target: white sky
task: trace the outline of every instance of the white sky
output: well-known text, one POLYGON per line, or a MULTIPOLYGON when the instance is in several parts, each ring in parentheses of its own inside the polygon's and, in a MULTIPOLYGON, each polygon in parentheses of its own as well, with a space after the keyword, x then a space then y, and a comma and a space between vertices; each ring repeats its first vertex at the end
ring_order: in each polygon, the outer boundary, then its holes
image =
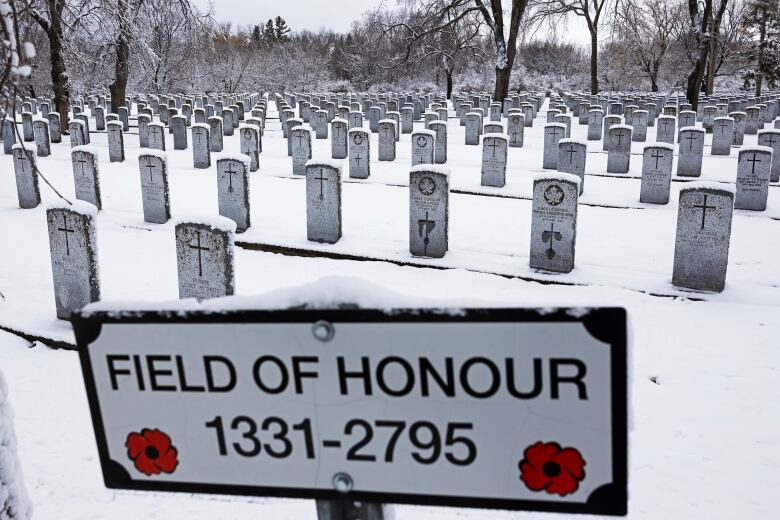
MULTIPOLYGON (((231 22, 238 25, 250 25, 263 24, 270 18, 282 16, 293 31, 305 29, 313 30, 328 28, 340 32, 348 32, 352 22, 360 17, 363 12, 374 8, 382 3, 391 7, 397 5, 396 0, 213 0, 216 19, 221 22, 231 22)), ((587 29, 582 18, 574 17, 569 21, 568 27, 559 31, 558 39, 574 41, 581 44, 589 44, 589 39, 587 29)), ((208 8, 209 0, 193 0, 204 10, 208 8)), ((542 38, 548 31, 542 28, 537 34, 542 38)))

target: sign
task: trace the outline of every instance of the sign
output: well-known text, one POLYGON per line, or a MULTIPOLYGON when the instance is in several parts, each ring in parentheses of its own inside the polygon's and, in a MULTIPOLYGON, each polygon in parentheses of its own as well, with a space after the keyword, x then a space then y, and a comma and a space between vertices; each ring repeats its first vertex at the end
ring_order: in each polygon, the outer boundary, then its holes
POLYGON ((232 494, 615 515, 627 514, 627 407, 626 312, 619 308, 596 309, 381 310, 311 310, 226 312, 77 312, 73 320, 106 485, 111 488, 232 494))

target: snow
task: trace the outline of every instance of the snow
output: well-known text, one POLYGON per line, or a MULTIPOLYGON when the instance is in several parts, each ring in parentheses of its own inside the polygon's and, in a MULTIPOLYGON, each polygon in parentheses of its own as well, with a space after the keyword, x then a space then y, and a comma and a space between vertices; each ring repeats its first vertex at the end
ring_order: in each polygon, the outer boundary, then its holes
POLYGON ((98 210, 93 204, 83 201, 77 199, 73 199, 69 202, 65 200, 57 198, 46 203, 46 210, 55 209, 68 209, 84 215, 88 215, 93 217, 97 214, 98 210))
POLYGON ((633 126, 625 124, 617 124, 610 126, 610 131, 613 129, 624 129, 633 131, 633 126))
POLYGON ((32 504, 28 496, 22 471, 22 466, 17 454, 17 440, 14 429, 14 415, 9 398, 9 388, 1 370, 0 373, 0 520, 26 520, 32 517, 32 504))
MULTIPOLYGON (((544 124, 544 128, 559 128, 566 129, 567 125, 564 123, 556 122, 552 122, 554 123, 546 123, 544 124)), ((611 128, 616 126, 618 126, 613 124, 611 128)))
POLYGON ((431 164, 420 164, 412 167, 409 171, 410 173, 421 172, 430 172, 439 174, 444 175, 449 179, 451 172, 450 168, 443 165, 431 164))
POLYGON ((139 152, 139 157, 147 156, 151 156, 156 157, 167 163, 168 157, 167 152, 161 150, 149 148, 145 148, 139 152))
POLYGON ((436 134, 434 131, 425 129, 417 129, 419 130, 414 130, 413 135, 426 135, 435 138, 436 134))
MULTIPOLYGON (((342 118, 336 117, 330 122, 333 123, 339 123, 343 124, 348 125, 348 121, 342 118)), ((304 121, 301 119, 295 118, 291 118, 287 120, 290 121, 304 121)))
POLYGON ((756 145, 752 146, 744 146, 739 150, 739 154, 748 153, 755 153, 753 152, 762 153, 773 153, 773 149, 768 146, 763 146, 756 145))
POLYGON ((341 172, 344 166, 344 162, 340 160, 325 159, 321 159, 312 159, 307 161, 305 165, 306 167, 313 166, 324 166, 332 168, 337 170, 341 172))
POLYGON ((193 215, 183 215, 175 219, 174 220, 174 225, 201 224, 217 230, 227 232, 232 234, 235 233, 236 225, 234 221, 224 217, 217 215, 191 214, 193 215))
POLYGON ((123 123, 121 121, 117 120, 112 120, 110 121, 106 121, 106 125, 108 126, 109 125, 117 126, 121 128, 123 127, 123 123))
POLYGON ((191 128, 200 128, 208 130, 211 127, 206 123, 192 123, 191 126, 191 128))
POLYGON ((551 172, 549 173, 543 173, 535 175, 534 181, 556 180, 563 182, 569 182, 575 184, 579 186, 581 180, 579 176, 573 174, 561 172, 551 172))
POLYGON ((392 124, 394 127, 396 124, 395 120, 391 119, 382 119, 378 121, 378 124, 392 124))
POLYGON ((149 127, 154 126, 164 129, 165 127, 165 125, 163 123, 159 122, 152 122, 148 123, 148 125, 149 127))
POLYGON ((694 181, 689 183, 682 189, 685 190, 715 190, 727 192, 734 194, 736 191, 734 186, 731 186, 724 183, 707 181, 694 181))
POLYGON ((225 153, 223 152, 219 154, 217 161, 218 162, 221 160, 231 160, 241 162, 245 166, 245 171, 249 171, 251 159, 248 155, 239 153, 225 153))
POLYGON ((90 145, 80 145, 78 146, 71 147, 71 153, 76 152, 83 152, 91 154, 96 157, 97 157, 99 153, 97 147, 90 145))
POLYGON ((675 149, 674 145, 668 143, 655 141, 657 142, 648 143, 646 147, 659 148, 671 151, 673 152, 675 149))
POLYGON ((34 143, 29 146, 27 146, 23 143, 16 143, 12 145, 12 151, 15 150, 23 150, 35 153, 34 147, 33 149, 34 143))
POLYGON ((483 140, 489 138, 499 139, 504 141, 509 142, 509 136, 505 134, 499 133, 486 133, 482 135, 483 140))
POLYGON ((682 127, 681 126, 680 131, 686 130, 684 131, 693 131, 702 133, 706 133, 705 129, 700 127, 688 126, 684 126, 686 127, 682 127))
POLYGON ((564 138, 560 140, 559 141, 559 145, 562 144, 576 144, 581 145, 587 147, 588 142, 586 140, 570 138, 564 138))
POLYGON ((720 121, 734 121, 734 118, 733 118, 729 116, 718 116, 720 117, 715 117, 713 121, 715 122, 720 121))

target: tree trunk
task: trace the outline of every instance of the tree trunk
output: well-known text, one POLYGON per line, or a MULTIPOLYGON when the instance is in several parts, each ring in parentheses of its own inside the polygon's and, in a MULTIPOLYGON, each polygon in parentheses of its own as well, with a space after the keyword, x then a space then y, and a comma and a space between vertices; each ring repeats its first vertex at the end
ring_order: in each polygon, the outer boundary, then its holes
POLYGON ((452 70, 450 69, 445 69, 446 80, 447 98, 447 99, 451 99, 452 97, 453 85, 452 70))
POLYGON ((590 63, 591 85, 591 94, 596 96, 599 92, 598 69, 598 44, 597 33, 595 30, 591 30, 591 58, 590 63))
POLYGON ((50 20, 47 35, 49 40, 51 64, 51 75, 54 98, 54 104, 60 117, 60 127, 63 133, 67 134, 69 125, 69 87, 64 54, 63 41, 62 14, 65 0, 53 0, 48 3, 50 20))
POLYGON ((127 0, 118 0, 120 32, 117 36, 116 47, 115 77, 109 88, 112 101, 112 113, 118 113, 118 108, 125 104, 126 90, 129 73, 129 45, 130 33, 129 22, 126 17, 129 16, 127 8, 127 0))
POLYGON ((762 17, 761 22, 759 25, 759 32, 760 34, 759 43, 756 61, 755 84, 755 97, 761 96, 763 79, 764 48, 766 36, 767 12, 765 8, 762 11, 762 17))
POLYGON ((495 78, 495 86, 493 100, 503 103, 503 100, 508 96, 509 86, 509 82, 511 74, 511 67, 499 68, 495 69, 496 80, 495 78))

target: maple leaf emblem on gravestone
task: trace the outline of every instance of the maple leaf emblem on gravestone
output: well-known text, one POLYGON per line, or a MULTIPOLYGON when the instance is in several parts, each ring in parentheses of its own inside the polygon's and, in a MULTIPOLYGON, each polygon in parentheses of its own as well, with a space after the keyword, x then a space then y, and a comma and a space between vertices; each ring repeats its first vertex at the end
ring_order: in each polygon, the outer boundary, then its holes
POLYGON ((356 134, 353 134, 353 143, 356 145, 360 145, 363 143, 363 139, 364 140, 362 135, 358 133, 354 133, 356 134))
POLYGON ((544 198, 546 202, 550 205, 555 206, 559 205, 564 199, 564 193, 560 186, 556 185, 550 185, 544 192, 544 198))
POLYGON ((421 148, 425 147, 427 143, 427 139, 423 136, 419 136, 417 139, 417 145, 420 149, 421 148))
POLYGON ((418 184, 418 187, 421 193, 425 195, 431 195, 435 191, 436 185, 435 181, 430 177, 425 177, 421 178, 418 184))

